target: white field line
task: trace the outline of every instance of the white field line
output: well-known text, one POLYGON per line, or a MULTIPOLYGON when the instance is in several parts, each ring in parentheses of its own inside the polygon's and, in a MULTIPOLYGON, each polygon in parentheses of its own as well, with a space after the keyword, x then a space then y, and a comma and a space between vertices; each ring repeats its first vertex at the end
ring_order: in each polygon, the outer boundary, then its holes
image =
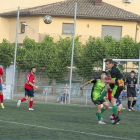
POLYGON ((132 139, 120 137, 111 136, 107 135, 102 135, 94 133, 90 133, 78 131, 64 129, 54 128, 49 127, 41 126, 36 125, 28 124, 21 123, 8 121, 0 120, 0 122, 2 122, 12 124, 22 125, 27 126, 40 128, 52 130, 61 131, 69 132, 82 134, 95 136, 102 137, 111 138, 115 139, 128 140, 135 140, 137 139, 132 139))

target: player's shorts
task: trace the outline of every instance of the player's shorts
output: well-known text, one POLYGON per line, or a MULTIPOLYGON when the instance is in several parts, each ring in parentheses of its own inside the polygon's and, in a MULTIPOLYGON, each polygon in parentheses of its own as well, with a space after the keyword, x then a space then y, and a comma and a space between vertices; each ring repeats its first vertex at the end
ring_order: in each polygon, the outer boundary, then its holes
POLYGON ((34 97, 34 88, 33 90, 29 90, 25 88, 25 97, 27 95, 29 97, 34 97))
MULTIPOLYGON (((97 105, 99 104, 97 102, 98 98, 95 100, 91 99, 94 104, 97 105)), ((100 104, 102 104, 107 101, 105 99, 101 99, 103 100, 100 100, 100 104)))
POLYGON ((118 99, 120 95, 122 90, 124 89, 124 84, 123 86, 119 86, 115 84, 110 84, 110 86, 112 90, 112 95, 111 93, 112 97, 113 97, 117 99, 118 99))
MULTIPOLYGON (((119 98, 116 100, 116 104, 118 107, 121 103, 122 104, 120 99, 119 98)), ((111 103, 111 100, 108 101, 111 103)))
POLYGON ((136 92, 136 90, 134 89, 127 89, 127 97, 131 97, 132 94, 132 97, 137 97, 136 92))
POLYGON ((0 83, 0 91, 2 91, 2 83, 0 83))

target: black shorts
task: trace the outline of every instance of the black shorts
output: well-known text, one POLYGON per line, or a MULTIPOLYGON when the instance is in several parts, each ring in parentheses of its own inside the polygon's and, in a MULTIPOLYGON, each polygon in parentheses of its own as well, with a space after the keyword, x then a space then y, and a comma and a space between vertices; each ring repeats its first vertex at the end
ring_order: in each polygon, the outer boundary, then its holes
POLYGON ((113 97, 117 99, 119 98, 121 92, 124 88, 124 86, 119 86, 115 84, 110 84, 110 86, 112 90, 112 95, 111 93, 112 97, 113 97))
MULTIPOLYGON (((92 101, 95 105, 99 105, 97 102, 97 100, 90 99, 92 100, 92 101)), ((102 104, 107 101, 103 98, 104 99, 100 100, 100 104, 102 104)))
POLYGON ((33 90, 29 90, 25 88, 25 97, 27 95, 29 97, 34 97, 34 88, 33 90))
POLYGON ((130 96, 134 97, 137 97, 136 92, 136 90, 134 89, 127 89, 127 97, 132 97, 130 96))

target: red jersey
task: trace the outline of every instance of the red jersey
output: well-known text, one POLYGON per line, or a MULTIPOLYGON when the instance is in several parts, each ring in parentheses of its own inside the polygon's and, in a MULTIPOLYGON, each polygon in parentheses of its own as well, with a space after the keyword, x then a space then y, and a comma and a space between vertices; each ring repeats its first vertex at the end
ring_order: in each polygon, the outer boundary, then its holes
POLYGON ((3 76, 3 70, 0 66, 0 84, 2 82, 1 77, 2 74, 3 76))
POLYGON ((34 75, 30 73, 27 75, 27 78, 26 83, 24 87, 29 90, 33 90, 34 89, 33 86, 29 85, 29 83, 30 81, 33 85, 34 83, 34 75))
MULTIPOLYGON (((112 91, 108 90, 108 100, 111 100, 112 96, 111 97, 112 91)), ((109 80, 111 80, 111 78, 106 79, 109 80)))

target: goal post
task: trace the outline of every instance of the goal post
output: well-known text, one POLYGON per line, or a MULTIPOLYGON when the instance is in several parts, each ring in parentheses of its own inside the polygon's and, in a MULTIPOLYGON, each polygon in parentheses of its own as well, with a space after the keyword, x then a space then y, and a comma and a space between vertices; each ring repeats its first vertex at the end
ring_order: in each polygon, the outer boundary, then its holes
MULTIPOLYGON (((112 59, 113 61, 118 62, 139 62, 138 69, 137 74, 138 72, 137 80, 138 78, 137 82, 139 86, 140 82, 139 84, 140 79, 139 81, 140 75, 140 66, 139 68, 140 64, 140 59, 112 59)), ((107 59, 103 59, 103 70, 104 72, 106 68, 105 61, 107 59)), ((131 69, 134 70, 134 67, 131 69)))

